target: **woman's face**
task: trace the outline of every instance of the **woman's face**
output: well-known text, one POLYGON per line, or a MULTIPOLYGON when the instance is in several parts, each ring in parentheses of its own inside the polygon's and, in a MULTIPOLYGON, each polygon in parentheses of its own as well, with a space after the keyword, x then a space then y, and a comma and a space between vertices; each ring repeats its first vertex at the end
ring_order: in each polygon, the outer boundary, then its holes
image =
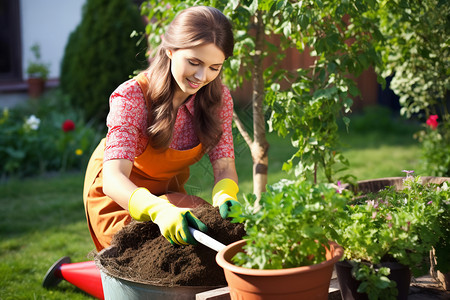
POLYGON ((224 53, 215 44, 210 43, 191 48, 175 50, 167 50, 166 53, 171 60, 171 72, 177 84, 177 93, 181 96, 186 97, 195 93, 202 87, 214 80, 220 73, 225 57, 224 53))

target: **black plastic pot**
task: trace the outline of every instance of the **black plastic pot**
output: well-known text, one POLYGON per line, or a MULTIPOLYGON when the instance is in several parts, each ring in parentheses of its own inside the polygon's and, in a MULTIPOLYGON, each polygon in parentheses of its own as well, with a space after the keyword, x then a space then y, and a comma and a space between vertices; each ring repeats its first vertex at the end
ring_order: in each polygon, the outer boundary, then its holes
MULTIPOLYGON (((347 260, 336 263, 335 267, 340 288, 341 295, 343 300, 368 300, 367 294, 363 293, 358 293, 357 290, 361 282, 355 279, 351 274, 352 266, 347 260)), ((407 266, 394 262, 386 262, 376 266, 377 267, 390 267, 390 272, 389 279, 395 281, 397 285, 398 294, 397 299, 400 300, 407 300, 409 292, 409 288, 411 279, 411 274, 410 270, 407 266)))

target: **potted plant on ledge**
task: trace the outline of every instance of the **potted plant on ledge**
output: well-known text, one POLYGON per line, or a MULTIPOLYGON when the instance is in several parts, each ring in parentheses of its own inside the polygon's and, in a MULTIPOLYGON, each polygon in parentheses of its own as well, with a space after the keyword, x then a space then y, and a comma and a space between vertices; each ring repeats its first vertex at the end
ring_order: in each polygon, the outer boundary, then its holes
POLYGON ((26 71, 28 75, 28 79, 29 95, 32 98, 37 98, 41 96, 45 88, 45 84, 47 80, 49 73, 49 64, 41 62, 41 57, 40 48, 39 44, 36 43, 32 45, 31 50, 34 56, 34 60, 29 62, 28 66, 26 71))
POLYGON ((289 181, 284 179, 269 187, 266 192, 262 194, 258 204, 254 195, 247 195, 244 199, 242 208, 231 213, 235 221, 243 223, 247 234, 243 240, 229 245, 217 254, 217 262, 224 270, 232 299, 244 299, 248 300, 265 299, 328 299, 328 290, 334 265, 343 256, 343 248, 328 239, 334 236, 330 224, 342 214, 346 202, 346 198, 329 185, 321 184, 316 185, 306 181, 289 181))
MULTIPOLYGON (((444 177, 440 184, 427 182, 430 178, 425 179, 411 176, 407 170, 408 174, 406 178, 396 178, 396 184, 389 185, 379 191, 377 189, 355 197, 347 206, 346 211, 347 217, 341 218, 333 226, 338 233, 336 241, 345 249, 345 260, 336 264, 336 269, 343 299, 407 299, 410 282, 411 273, 416 276, 427 274, 429 266, 429 253, 433 246, 436 246, 441 238, 449 229, 444 227, 449 226, 448 222, 440 222, 440 216, 447 214, 445 204, 449 197, 450 191, 444 177)), ((346 191, 349 198, 352 192, 346 191)), ((370 183, 373 188, 377 183, 370 183)))

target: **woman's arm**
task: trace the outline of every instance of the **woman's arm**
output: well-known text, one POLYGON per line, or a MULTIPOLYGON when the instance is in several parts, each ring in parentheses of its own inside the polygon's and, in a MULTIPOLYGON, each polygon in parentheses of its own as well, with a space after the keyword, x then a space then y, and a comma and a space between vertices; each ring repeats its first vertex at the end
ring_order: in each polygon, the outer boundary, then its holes
POLYGON ((138 188, 129 178, 134 163, 129 160, 125 159, 112 159, 104 162, 103 171, 103 192, 117 203, 124 209, 128 210, 128 203, 131 196, 134 191, 138 188))
POLYGON ((138 188, 135 184, 130 181, 129 177, 134 163, 126 159, 114 159, 105 162, 103 172, 103 190, 106 195, 110 197, 123 208, 129 210, 131 217, 139 221, 147 221, 151 220, 158 225, 162 234, 170 243, 182 245, 197 243, 187 228, 187 224, 199 230, 206 232, 207 226, 200 221, 186 208, 178 208, 165 199, 163 199, 152 194, 145 188, 138 188))
POLYGON ((235 161, 233 158, 225 157, 224 158, 220 158, 212 162, 212 165, 214 177, 214 184, 216 184, 221 180, 227 178, 233 180, 237 185, 238 183, 238 178, 235 166, 235 161))

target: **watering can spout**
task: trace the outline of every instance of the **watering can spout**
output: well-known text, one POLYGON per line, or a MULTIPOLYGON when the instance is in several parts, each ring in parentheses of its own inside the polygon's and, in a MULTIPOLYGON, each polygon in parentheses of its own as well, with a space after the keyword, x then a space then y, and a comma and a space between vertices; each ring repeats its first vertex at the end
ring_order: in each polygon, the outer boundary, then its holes
POLYGON ((89 261, 77 263, 72 263, 69 257, 66 256, 61 258, 50 267, 45 276, 42 284, 44 288, 54 287, 63 279, 78 287, 82 290, 98 299, 104 299, 103 287, 102 284, 100 271, 95 264, 94 261, 89 261))

